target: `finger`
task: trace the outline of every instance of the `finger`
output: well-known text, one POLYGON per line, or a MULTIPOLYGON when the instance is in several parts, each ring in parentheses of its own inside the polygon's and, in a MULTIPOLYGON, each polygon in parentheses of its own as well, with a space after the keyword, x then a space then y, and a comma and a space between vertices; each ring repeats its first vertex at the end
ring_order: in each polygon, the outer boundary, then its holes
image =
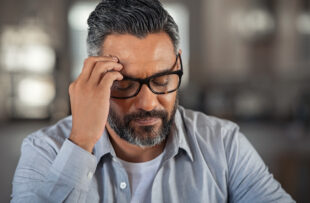
POLYGON ((80 78, 87 81, 89 79, 92 72, 97 62, 116 62, 116 63, 118 62, 118 58, 117 57, 105 56, 93 56, 86 58, 84 61, 84 65, 81 73, 79 77, 80 78))
POLYGON ((123 75, 120 72, 116 71, 110 71, 112 72, 107 72, 103 77, 100 82, 98 86, 101 88, 106 88, 110 89, 112 85, 115 80, 121 80, 123 79, 123 75))
POLYGON ((106 73, 112 71, 119 71, 123 68, 122 64, 113 62, 97 62, 93 70, 89 79, 89 83, 90 82, 94 85, 98 85, 101 80, 106 73))

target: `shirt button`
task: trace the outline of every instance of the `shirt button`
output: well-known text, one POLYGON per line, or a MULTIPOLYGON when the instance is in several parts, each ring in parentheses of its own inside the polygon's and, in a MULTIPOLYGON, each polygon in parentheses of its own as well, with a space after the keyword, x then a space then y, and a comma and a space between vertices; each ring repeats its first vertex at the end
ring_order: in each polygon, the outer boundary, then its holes
POLYGON ((120 187, 123 191, 125 189, 127 185, 126 182, 122 182, 120 183, 120 187))
POLYGON ((91 179, 93 177, 93 173, 91 172, 90 171, 87 175, 88 179, 91 179))

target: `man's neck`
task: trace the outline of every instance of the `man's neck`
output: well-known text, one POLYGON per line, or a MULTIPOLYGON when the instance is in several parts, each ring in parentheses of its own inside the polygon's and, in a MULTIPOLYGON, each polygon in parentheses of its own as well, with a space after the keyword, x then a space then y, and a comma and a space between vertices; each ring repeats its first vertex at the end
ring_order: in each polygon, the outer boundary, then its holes
POLYGON ((139 162, 144 162, 149 161, 155 158, 163 152, 165 145, 166 142, 164 140, 161 144, 151 147, 143 147, 143 148, 136 145, 131 144, 124 140, 119 137, 112 128, 108 125, 106 126, 110 136, 109 137, 112 145, 115 151, 117 157, 125 161, 138 163, 139 162))

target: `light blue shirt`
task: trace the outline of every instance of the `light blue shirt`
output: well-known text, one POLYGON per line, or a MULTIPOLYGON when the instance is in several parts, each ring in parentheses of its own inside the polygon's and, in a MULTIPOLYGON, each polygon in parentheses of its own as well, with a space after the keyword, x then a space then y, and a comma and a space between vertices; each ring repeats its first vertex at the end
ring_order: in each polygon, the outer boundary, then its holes
MULTIPOLYGON (((181 203, 185 202, 196 203, 207 202, 211 203, 238 202, 250 203, 275 202, 283 203, 290 202, 295 202, 282 188, 269 172, 267 167, 244 135, 240 133, 237 125, 231 122, 219 119, 197 112, 178 107, 175 118, 175 126, 173 132, 168 138, 163 159, 154 179, 149 197, 149 202, 181 203)), ((12 202, 80 202, 112 202, 123 203, 130 202, 131 196, 131 189, 126 171, 117 158, 106 131, 96 144, 92 154, 86 151, 68 140, 71 131, 72 117, 67 117, 53 126, 39 130, 26 138, 22 145, 22 153, 13 180, 12 202)))

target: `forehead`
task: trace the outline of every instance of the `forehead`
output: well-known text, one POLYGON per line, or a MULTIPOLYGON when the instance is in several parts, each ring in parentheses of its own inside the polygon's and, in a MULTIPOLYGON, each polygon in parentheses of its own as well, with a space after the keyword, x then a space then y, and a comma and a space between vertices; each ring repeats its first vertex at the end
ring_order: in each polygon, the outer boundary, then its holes
POLYGON ((160 33, 149 34, 143 38, 139 38, 135 36, 128 34, 114 34, 108 35, 104 41, 102 48, 102 55, 109 55, 118 57, 120 62, 124 65, 122 72, 124 74, 135 77, 147 77, 155 73, 168 69, 174 64, 175 58, 174 48, 170 38, 165 32, 158 32, 160 33))

